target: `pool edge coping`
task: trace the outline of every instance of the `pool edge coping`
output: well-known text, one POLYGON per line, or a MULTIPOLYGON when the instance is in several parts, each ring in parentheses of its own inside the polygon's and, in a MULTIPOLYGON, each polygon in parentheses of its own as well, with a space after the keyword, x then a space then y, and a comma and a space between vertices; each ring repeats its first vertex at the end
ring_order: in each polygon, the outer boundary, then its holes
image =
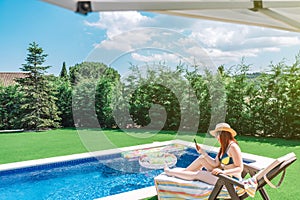
MULTIPOLYGON (((157 195, 157 192, 155 186, 149 186, 151 187, 147 187, 135 190, 130 191, 117 194, 104 197, 93 199, 96 200, 119 200, 126 199, 135 200, 139 200, 151 197, 157 195)), ((153 181, 154 183, 154 180, 153 181)))

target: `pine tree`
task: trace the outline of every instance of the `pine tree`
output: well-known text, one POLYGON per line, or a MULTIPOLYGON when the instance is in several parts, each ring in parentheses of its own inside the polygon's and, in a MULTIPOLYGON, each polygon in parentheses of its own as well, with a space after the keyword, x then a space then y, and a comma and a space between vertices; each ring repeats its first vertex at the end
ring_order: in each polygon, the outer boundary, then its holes
POLYGON ((68 79, 68 75, 65 62, 63 62, 63 64, 60 74, 60 78, 67 80, 68 79))
POLYGON ((25 129, 36 130, 36 131, 59 127, 59 122, 58 111, 57 107, 55 103, 56 99, 54 95, 55 93, 53 87, 45 74, 50 66, 42 66, 47 56, 42 49, 37 43, 34 42, 29 44, 27 58, 25 59, 26 63, 22 65, 21 70, 29 73, 28 77, 17 80, 21 86, 21 90, 24 96, 23 96, 21 104, 21 108, 23 112, 22 124, 25 129))

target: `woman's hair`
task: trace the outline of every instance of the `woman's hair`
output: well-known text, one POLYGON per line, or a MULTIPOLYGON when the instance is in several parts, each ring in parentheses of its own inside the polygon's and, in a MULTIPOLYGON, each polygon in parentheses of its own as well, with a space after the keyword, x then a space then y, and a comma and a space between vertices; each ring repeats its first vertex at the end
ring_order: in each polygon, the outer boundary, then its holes
POLYGON ((219 138, 220 144, 221 145, 220 150, 218 154, 218 157, 220 157, 220 155, 224 155, 225 151, 226 151, 228 146, 231 141, 234 141, 236 144, 237 142, 230 132, 225 131, 221 131, 219 134, 219 138))

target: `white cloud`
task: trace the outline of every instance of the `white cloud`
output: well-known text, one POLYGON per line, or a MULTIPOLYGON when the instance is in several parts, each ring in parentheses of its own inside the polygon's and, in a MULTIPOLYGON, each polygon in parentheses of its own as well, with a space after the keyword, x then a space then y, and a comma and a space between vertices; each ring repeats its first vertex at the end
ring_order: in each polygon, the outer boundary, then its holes
POLYGON ((211 48, 216 48, 226 50, 244 49, 255 48, 262 47, 260 48, 269 47, 277 47, 293 45, 299 45, 300 43, 299 34, 292 33, 288 32, 269 29, 260 27, 256 27, 243 25, 230 24, 226 23, 214 22, 208 23, 200 20, 191 27, 192 32, 190 36, 197 40, 206 47, 211 48))
POLYGON ((280 36, 276 37, 272 36, 264 36, 262 35, 255 38, 252 38, 245 36, 245 41, 241 43, 241 47, 240 48, 248 49, 251 48, 260 48, 265 51, 268 51, 269 48, 272 51, 273 48, 280 48, 288 46, 296 46, 300 44, 300 40, 299 37, 291 36, 280 36))
MULTIPOLYGON (((300 45, 300 35, 297 33, 293 33, 265 28, 201 20, 165 15, 148 15, 134 11, 132 12, 105 12, 99 14, 99 21, 95 22, 86 22, 86 25, 100 28, 106 31, 107 37, 113 40, 103 40, 100 44, 101 47, 128 52, 137 48, 152 47, 164 49, 176 52, 183 55, 183 57, 191 59, 201 59, 207 56, 217 65, 226 64, 239 63, 242 58, 256 59, 255 62, 266 62, 265 53, 272 53, 274 57, 280 56, 281 50, 300 45), (156 27, 158 31, 138 31, 134 32, 134 29, 146 27, 156 27), (165 35, 169 32, 159 31, 160 28, 168 29, 169 28, 171 35, 165 35), (172 35, 172 31, 179 33, 172 35), (178 37, 181 33, 185 36, 178 37)), ((140 61, 148 62, 153 61, 159 61, 169 59, 167 54, 154 54, 150 56, 133 53, 131 58, 140 61)), ((291 53, 292 57, 296 54, 291 53)))
POLYGON ((131 50, 135 49, 135 46, 142 46, 147 45, 147 43, 150 39, 151 41, 151 35, 149 34, 145 31, 137 31, 135 32, 123 32, 123 33, 111 38, 112 39, 107 40, 103 40, 97 47, 106 48, 104 49, 111 50, 117 50, 125 52, 131 51, 131 50))
POLYGON ((267 52, 280 52, 280 48, 276 47, 266 47, 262 49, 264 50, 262 51, 267 52))
POLYGON ((165 62, 169 63, 170 62, 174 62, 178 60, 179 62, 179 57, 174 54, 167 53, 163 53, 159 54, 157 53, 150 55, 144 55, 137 53, 133 53, 132 52, 131 57, 137 61, 149 63, 154 63, 165 62))
POLYGON ((98 28, 106 30, 106 33, 109 38, 111 38, 114 36, 126 31, 143 26, 148 23, 151 23, 151 18, 147 17, 136 11, 125 11, 123 12, 100 12, 99 15, 99 20, 96 22, 91 22, 85 21, 85 24, 89 26, 98 27, 98 28))
POLYGON ((202 29, 199 31, 193 31, 190 36, 191 37, 202 42, 205 46, 210 47, 218 47, 226 45, 231 45, 234 40, 236 40, 235 34, 237 34, 234 31, 226 30, 223 28, 217 28, 210 27, 202 29))

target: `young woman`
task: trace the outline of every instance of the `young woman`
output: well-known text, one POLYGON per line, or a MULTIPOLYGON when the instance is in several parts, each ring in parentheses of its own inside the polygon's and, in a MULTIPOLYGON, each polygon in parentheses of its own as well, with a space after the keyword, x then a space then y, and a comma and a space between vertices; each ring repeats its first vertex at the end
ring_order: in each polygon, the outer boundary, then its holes
POLYGON ((214 185, 216 183, 217 179, 216 175, 221 173, 227 175, 231 176, 236 179, 240 180, 243 169, 243 165, 241 151, 236 140, 233 138, 236 136, 236 132, 231 128, 229 124, 225 123, 220 123, 216 125, 215 130, 210 131, 210 134, 214 136, 219 142, 221 147, 215 159, 211 157, 198 145, 196 145, 196 149, 201 155, 195 160, 186 168, 178 168, 170 169, 166 166, 164 170, 167 175, 173 176, 187 180, 200 180, 214 185), (207 170, 203 170, 204 167, 207 170))

